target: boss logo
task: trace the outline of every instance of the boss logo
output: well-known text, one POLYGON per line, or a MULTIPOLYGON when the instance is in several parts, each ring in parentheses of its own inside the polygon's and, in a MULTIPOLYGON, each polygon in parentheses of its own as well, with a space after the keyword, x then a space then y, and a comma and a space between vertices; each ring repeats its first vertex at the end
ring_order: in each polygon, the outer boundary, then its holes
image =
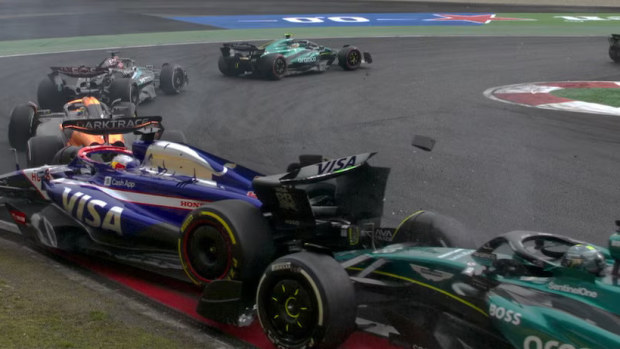
POLYGON ((489 316, 494 317, 500 320, 502 320, 508 323, 512 323, 514 325, 520 325, 521 321, 522 314, 515 312, 512 310, 508 310, 503 307, 499 307, 494 304, 491 304, 489 310, 489 316))

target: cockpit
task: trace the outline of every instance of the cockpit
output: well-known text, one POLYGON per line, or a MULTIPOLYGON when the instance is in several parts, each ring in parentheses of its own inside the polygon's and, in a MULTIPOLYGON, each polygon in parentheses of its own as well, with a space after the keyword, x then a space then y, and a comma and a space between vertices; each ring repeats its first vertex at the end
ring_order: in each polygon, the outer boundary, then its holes
POLYGON ((98 170, 137 171, 140 167, 140 160, 135 157, 131 151, 123 147, 108 145, 95 145, 97 146, 83 147, 78 152, 77 157, 85 166, 93 167, 98 170))
POLYGON ((550 234, 524 231, 514 231, 502 235, 493 239, 474 252, 471 256, 480 264, 487 267, 489 271, 506 276, 549 276, 551 271, 556 268, 569 268, 575 270, 581 270, 596 275, 600 275, 606 267, 606 257, 599 249, 592 245, 562 236, 550 234))

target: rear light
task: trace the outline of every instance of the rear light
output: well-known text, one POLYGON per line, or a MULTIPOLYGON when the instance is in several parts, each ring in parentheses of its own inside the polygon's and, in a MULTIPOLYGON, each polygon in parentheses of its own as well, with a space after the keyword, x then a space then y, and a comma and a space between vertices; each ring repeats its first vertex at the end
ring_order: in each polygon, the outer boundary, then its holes
POLYGON ((24 212, 19 211, 15 209, 10 209, 9 212, 12 218, 16 224, 26 225, 27 222, 26 215, 24 212))
POLYGON ((254 193, 256 192, 250 191, 248 193, 247 191, 247 196, 253 198, 258 199, 257 195, 254 193))

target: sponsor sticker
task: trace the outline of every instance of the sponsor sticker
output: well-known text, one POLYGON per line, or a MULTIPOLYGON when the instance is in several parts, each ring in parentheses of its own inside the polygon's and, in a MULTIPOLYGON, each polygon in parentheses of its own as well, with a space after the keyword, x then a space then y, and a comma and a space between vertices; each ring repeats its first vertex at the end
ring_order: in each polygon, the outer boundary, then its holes
POLYGON ((594 298, 598 298, 598 292, 590 290, 584 287, 574 287, 569 285, 563 284, 557 284, 551 281, 547 286, 550 290, 559 291, 587 297, 594 298))
POLYGON ((25 225, 26 223, 26 217, 25 213, 15 210, 10 210, 10 214, 12 218, 15 222, 17 224, 25 225))
POLYGON ((313 57, 302 57, 298 59, 298 62, 303 63, 313 63, 317 61, 317 57, 315 56, 311 56, 313 57))
POLYGON ((121 220, 123 208, 118 206, 113 206, 108 209, 108 204, 104 201, 92 198, 91 196, 78 191, 74 192, 69 188, 65 187, 62 196, 63 208, 77 219, 90 226, 96 228, 113 231, 121 235, 123 234, 121 226, 121 220))
POLYGON ((522 314, 505 308, 503 307, 499 307, 494 304, 490 304, 489 313, 489 317, 494 317, 498 319, 514 325, 520 325, 521 321, 522 314))
POLYGON ((332 160, 317 164, 318 168, 318 174, 325 174, 340 171, 356 165, 356 156, 354 155, 348 157, 332 160))
POLYGON ((202 206, 203 203, 199 201, 181 200, 180 202, 180 206, 184 208, 197 208, 201 206, 202 206))
POLYGON ((556 340, 552 340, 544 341, 539 337, 534 335, 530 335, 524 339, 523 345, 523 349, 591 349, 589 348, 578 348, 573 345, 560 342, 556 340))
POLYGON ((289 262, 284 262, 286 263, 282 263, 272 264, 271 269, 273 271, 288 270, 292 269, 291 263, 289 262))
POLYGON ((394 229, 384 228, 376 228, 373 234, 373 239, 378 241, 382 241, 391 242, 393 239, 393 235, 395 231, 394 229))

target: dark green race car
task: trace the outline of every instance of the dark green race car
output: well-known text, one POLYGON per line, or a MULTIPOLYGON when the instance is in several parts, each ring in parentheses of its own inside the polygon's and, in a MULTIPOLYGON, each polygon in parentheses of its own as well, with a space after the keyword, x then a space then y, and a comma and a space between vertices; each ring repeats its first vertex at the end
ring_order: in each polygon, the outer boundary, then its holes
MULTIPOLYGON (((270 264, 263 274, 255 298, 256 310, 262 326, 270 340, 279 348, 338 347, 355 329, 378 333, 389 338, 392 343, 408 348, 454 348, 459 349, 482 348, 571 349, 620 348, 620 233, 612 234, 607 249, 559 235, 526 231, 514 231, 501 235, 473 250, 464 238, 466 232, 437 215, 422 211, 408 218, 395 230, 378 229, 372 233, 375 242, 405 241, 379 248, 332 253, 308 246, 305 251, 283 256, 270 264)), ((207 286, 201 302, 209 295, 207 286)), ((248 289, 248 297, 252 297, 253 291, 248 289)))
MULTIPOLYGON (((335 346, 354 329, 356 316, 358 328, 372 331, 374 327, 388 325, 391 330, 384 332, 395 343, 410 348, 484 348, 571 349, 620 348, 620 234, 611 235, 609 248, 598 247, 558 235, 515 230, 491 240, 476 250, 452 247, 424 247, 411 242, 392 245, 376 250, 341 252, 332 256, 308 251, 282 257, 268 267, 259 285, 256 301, 259 319, 270 339, 280 347, 300 348, 307 346, 335 346)), ((415 227, 408 227, 408 231, 415 232, 415 227)))
POLYGON ((220 49, 222 53, 218 61, 218 67, 221 73, 227 76, 237 76, 249 74, 256 74, 272 80, 278 80, 285 76, 310 72, 324 72, 336 61, 344 70, 356 70, 364 63, 372 63, 371 53, 361 51, 355 46, 346 45, 338 51, 318 44, 311 41, 291 38, 288 34, 285 38, 271 41, 259 46, 248 43, 225 43, 220 49))

